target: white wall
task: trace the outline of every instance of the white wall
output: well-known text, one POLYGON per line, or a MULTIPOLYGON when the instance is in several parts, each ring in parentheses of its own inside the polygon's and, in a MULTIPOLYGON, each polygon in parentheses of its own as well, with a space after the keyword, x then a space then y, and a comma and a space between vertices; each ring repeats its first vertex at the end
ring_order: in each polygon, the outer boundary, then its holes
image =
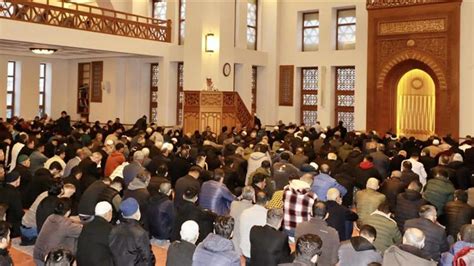
POLYGON ((461 14, 461 50, 460 73, 460 136, 470 135, 474 135, 474 120, 473 116, 474 112, 474 54, 473 50, 474 36, 474 1, 465 1, 462 3, 461 14))

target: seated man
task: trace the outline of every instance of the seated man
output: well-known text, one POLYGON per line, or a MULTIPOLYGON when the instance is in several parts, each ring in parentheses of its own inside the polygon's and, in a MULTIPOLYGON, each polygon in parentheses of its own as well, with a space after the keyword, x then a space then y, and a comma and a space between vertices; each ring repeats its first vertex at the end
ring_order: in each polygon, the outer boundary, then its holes
POLYGON ((323 163, 320 167, 320 174, 316 175, 312 184, 311 189, 318 197, 318 199, 322 201, 326 201, 327 192, 330 188, 334 188, 338 189, 342 196, 343 197, 347 192, 346 188, 337 182, 334 178, 330 176, 330 169, 329 165, 323 163))
POLYGON ((373 244, 376 238, 377 234, 376 229, 372 226, 368 225, 364 225, 360 227, 359 236, 354 236, 348 241, 342 242, 338 252, 340 266, 365 266, 373 262, 382 263, 382 257, 373 244))
POLYGON ((196 222, 192 220, 188 220, 182 224, 180 233, 181 237, 181 240, 177 240, 169 245, 167 253, 166 266, 192 266, 193 260, 193 256, 196 248, 195 244, 199 236, 199 226, 196 222))
POLYGON ((448 252, 444 252, 441 257, 440 264, 443 266, 453 266, 453 261, 456 255, 464 249, 469 248, 474 249, 474 224, 464 224, 461 228, 457 238, 459 240, 454 243, 448 252))
POLYGON ((373 243, 377 250, 382 253, 389 247, 394 244, 398 244, 401 239, 401 234, 398 228, 396 222, 389 216, 391 215, 389 207, 389 203, 386 201, 379 205, 376 211, 371 214, 364 220, 364 224, 371 225, 376 229, 377 233, 377 237, 373 243))
POLYGON ((109 246, 113 256, 114 265, 120 266, 137 265, 154 265, 155 259, 151 246, 148 234, 139 223, 141 216, 138 202, 133 198, 129 198, 121 202, 120 209, 122 216, 121 223, 113 228, 110 234, 109 241, 109 246))
POLYGON ((76 242, 82 230, 82 225, 68 218, 71 212, 71 203, 69 199, 64 198, 60 198, 57 202, 54 213, 47 218, 37 238, 33 253, 33 256, 37 265, 44 265, 44 259, 49 252, 58 247, 62 247, 70 251, 74 254, 76 253, 76 242))
POLYGON ((327 225, 326 220, 328 216, 326 205, 324 202, 318 202, 313 205, 312 212, 313 217, 309 221, 303 222, 297 225, 295 232, 295 237, 298 238, 303 235, 308 234, 314 234, 319 236, 323 242, 321 257, 319 258, 318 265, 326 266, 327 265, 335 265, 338 261, 338 256, 337 252, 339 247, 339 237, 337 231, 333 228, 327 225))
POLYGON ((236 198, 225 185, 224 182, 225 172, 221 169, 216 169, 214 172, 214 180, 210 180, 203 183, 201 189, 199 197, 199 204, 202 208, 211 210, 218 215, 227 215, 230 210, 230 206, 232 202, 236 198))
POLYGON ((77 254, 77 259, 78 265, 100 266, 99 265, 109 266, 113 265, 112 253, 109 247, 109 238, 113 225, 109 223, 111 222, 113 209, 110 203, 105 201, 102 201, 97 204, 95 208, 95 215, 93 220, 89 223, 85 224, 81 233, 78 239, 77 254))
POLYGON ((250 245, 251 249, 250 256, 250 265, 258 265, 275 266, 282 263, 287 263, 293 261, 288 241, 288 236, 279 230, 283 219, 283 211, 280 209, 270 209, 267 213, 266 226, 253 226, 250 232, 250 245))
POLYGON ((358 215, 345 206, 342 205, 342 198, 338 189, 334 188, 328 189, 326 207, 327 205, 327 211, 329 215, 328 219, 326 220, 328 225, 332 227, 338 231, 340 241, 344 241, 350 239, 353 229, 353 222, 358 219, 358 215))
POLYGON ((234 229, 234 219, 229 216, 218 216, 214 225, 214 233, 209 234, 197 247, 193 256, 193 266, 200 266, 211 265, 216 266, 240 266, 240 255, 234 249, 233 242, 229 239, 232 237, 232 233, 234 229))
POLYGON ((375 178, 369 178, 366 185, 366 189, 358 191, 355 197, 355 202, 357 213, 359 217, 359 221, 363 223, 365 218, 375 211, 376 211, 379 205, 386 200, 386 196, 376 190, 380 189, 379 188, 379 181, 375 178))
POLYGON ((173 224, 176 216, 173 202, 171 198, 172 193, 171 182, 165 182, 160 185, 158 193, 151 197, 148 203, 147 210, 148 215, 147 216, 150 233, 154 240, 156 240, 160 243, 157 244, 169 243, 171 236, 173 224))
POLYGON ((423 252, 422 249, 424 247, 425 237, 424 233, 420 230, 415 228, 410 228, 405 231, 403 238, 403 244, 399 245, 395 245, 390 247, 385 251, 383 261, 383 265, 403 266, 407 265, 426 266, 433 266, 437 265, 434 261, 430 261, 429 255, 423 252))
POLYGON ((321 255, 322 240, 317 235, 311 234, 307 234, 298 238, 296 242, 296 256, 293 262, 284 264, 278 264, 281 266, 290 266, 311 265, 315 265, 321 255))
POLYGON ((430 205, 425 205, 420 208, 419 212, 420 218, 411 219, 406 221, 404 226, 405 230, 409 228, 416 228, 420 230, 424 233, 425 237, 424 245, 423 249, 434 261, 439 261, 441 252, 448 251, 449 247, 447 240, 445 229, 441 225, 437 223, 437 212, 434 206, 430 205))

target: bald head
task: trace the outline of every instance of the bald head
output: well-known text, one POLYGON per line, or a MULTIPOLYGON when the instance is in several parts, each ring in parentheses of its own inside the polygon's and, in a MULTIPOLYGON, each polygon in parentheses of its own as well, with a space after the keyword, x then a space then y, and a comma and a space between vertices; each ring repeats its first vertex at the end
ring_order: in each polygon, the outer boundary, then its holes
POLYGON ((338 189, 334 188, 330 188, 327 193, 327 200, 335 201, 340 197, 340 193, 338 189))
POLYGON ((417 248, 421 249, 424 247, 425 241, 425 237, 424 233, 420 230, 416 228, 408 228, 405 232, 403 236, 403 244, 416 247, 417 248))
POLYGON ((329 174, 330 170, 330 169, 329 165, 325 164, 322 164, 320 167, 320 172, 322 173, 329 174))
POLYGON ((379 188, 379 180, 375 178, 371 177, 373 178, 369 178, 366 184, 366 188, 376 190, 380 189, 379 188))

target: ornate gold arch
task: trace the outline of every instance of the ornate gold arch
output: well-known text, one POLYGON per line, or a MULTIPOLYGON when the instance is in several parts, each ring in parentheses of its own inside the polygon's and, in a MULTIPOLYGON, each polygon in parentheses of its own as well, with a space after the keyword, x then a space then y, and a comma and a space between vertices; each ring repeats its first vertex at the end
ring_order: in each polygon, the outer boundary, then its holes
POLYGON ((414 60, 422 63, 428 66, 433 72, 437 76, 432 78, 438 79, 439 89, 443 91, 447 90, 447 81, 443 69, 434 57, 422 51, 415 49, 411 49, 400 52, 396 54, 386 61, 387 62, 382 63, 382 67, 378 76, 376 86, 377 90, 383 90, 385 85, 385 81, 391 70, 398 65, 406 61, 410 60, 414 60))

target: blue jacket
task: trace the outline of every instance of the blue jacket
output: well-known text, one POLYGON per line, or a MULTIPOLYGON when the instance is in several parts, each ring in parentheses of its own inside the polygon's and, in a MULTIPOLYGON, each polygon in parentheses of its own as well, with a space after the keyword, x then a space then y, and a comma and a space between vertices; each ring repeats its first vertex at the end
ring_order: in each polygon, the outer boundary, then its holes
POLYGON ((162 240, 168 240, 170 239, 173 226, 175 219, 175 214, 174 205, 167 195, 160 193, 151 197, 149 200, 147 208, 147 216, 149 228, 150 233, 154 238, 162 240))
POLYGON ((315 176, 312 183, 311 190, 318 196, 318 200, 322 201, 326 201, 327 199, 327 192, 330 188, 334 188, 338 189, 341 195, 341 199, 347 192, 347 191, 345 187, 341 185, 333 178, 327 174, 323 173, 319 173, 321 174, 315 176))
POLYGON ((232 241, 216 234, 211 233, 198 245, 194 253, 193 258, 193 266, 241 266, 240 258, 240 254, 235 251, 234 246, 232 241))
POLYGON ((454 256, 460 251, 464 248, 467 247, 474 248, 474 243, 470 243, 462 241, 457 241, 459 242, 454 243, 448 252, 445 252, 441 254, 441 258, 440 263, 441 266, 452 266, 453 264, 454 256))
POLYGON ((229 213, 231 201, 235 200, 235 197, 224 184, 214 180, 210 180, 203 183, 201 189, 199 197, 199 204, 202 208, 210 210, 215 213, 219 215, 226 215, 229 213))

